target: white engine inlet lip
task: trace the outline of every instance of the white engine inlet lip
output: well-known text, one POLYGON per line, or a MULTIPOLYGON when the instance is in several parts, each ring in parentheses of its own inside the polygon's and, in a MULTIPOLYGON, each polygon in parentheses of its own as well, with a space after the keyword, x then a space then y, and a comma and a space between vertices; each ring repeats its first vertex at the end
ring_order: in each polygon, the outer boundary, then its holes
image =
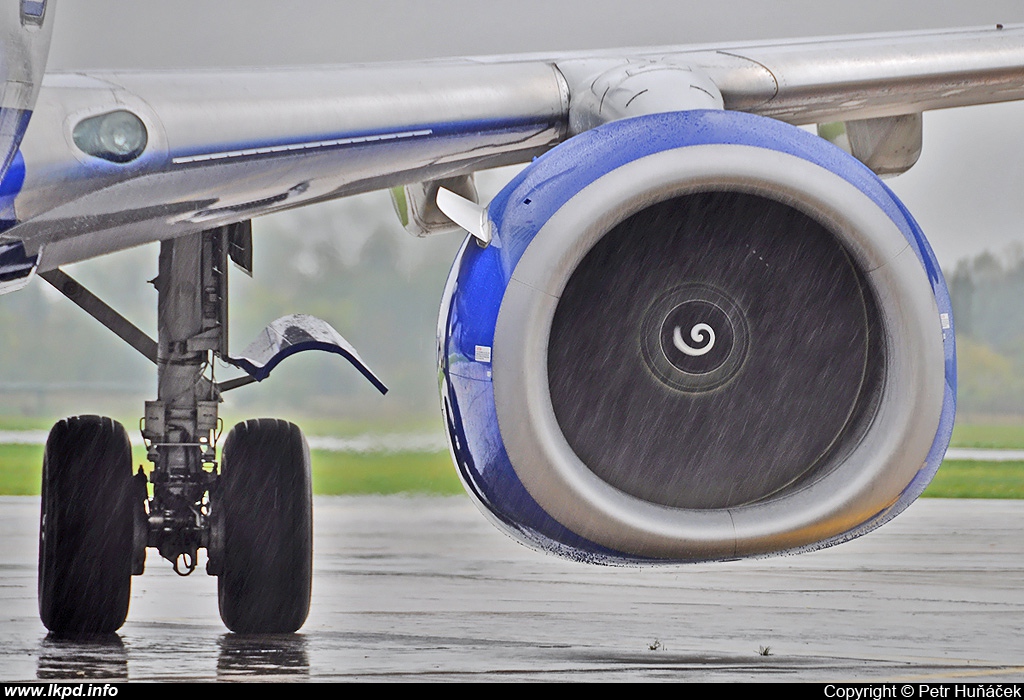
POLYGON ((848 532, 894 503, 925 461, 938 427, 944 387, 943 339, 932 289, 922 265, 893 221, 859 189, 834 173, 795 156, 754 146, 715 144, 671 149, 632 161, 601 177, 576 194, 544 224, 519 261, 502 302, 495 331, 493 377, 498 424, 509 458, 527 491, 553 518, 585 538, 631 556, 683 560, 705 560, 776 552, 808 546, 848 532), (555 417, 548 386, 547 353, 550 328, 560 294, 582 258, 615 225, 648 206, 687 193, 725 189, 756 194, 788 204, 814 218, 840 238, 867 277, 877 299, 886 348, 886 380, 875 418, 858 445, 835 467, 800 487, 752 504, 717 510, 678 509, 649 503, 614 488, 592 473, 567 444, 555 417))

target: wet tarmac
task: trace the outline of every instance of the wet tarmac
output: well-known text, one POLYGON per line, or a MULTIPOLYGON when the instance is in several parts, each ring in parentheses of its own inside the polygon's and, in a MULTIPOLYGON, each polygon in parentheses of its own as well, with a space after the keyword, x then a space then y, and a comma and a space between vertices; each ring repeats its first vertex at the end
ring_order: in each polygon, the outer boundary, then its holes
POLYGON ((522 548, 497 531, 462 497, 328 497, 315 500, 315 567, 312 611, 306 626, 296 635, 244 637, 227 633, 217 617, 216 580, 198 572, 181 579, 151 550, 145 576, 135 578, 129 619, 118 635, 83 643, 49 639, 36 614, 36 559, 37 497, 2 497, 0 505, 0 680, 432 680, 909 681, 1024 681, 1024 501, 922 500, 881 530, 841 547, 800 556, 665 569, 618 569, 569 563, 522 548))

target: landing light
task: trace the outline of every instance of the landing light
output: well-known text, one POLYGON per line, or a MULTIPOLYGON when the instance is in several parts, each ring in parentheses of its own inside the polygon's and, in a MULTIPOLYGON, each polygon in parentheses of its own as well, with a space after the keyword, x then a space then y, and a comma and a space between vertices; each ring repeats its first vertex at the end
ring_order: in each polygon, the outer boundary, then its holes
POLYGON ((72 134, 75 145, 87 154, 116 163, 126 163, 138 158, 146 147, 148 136, 145 126, 139 117, 129 111, 119 110, 84 119, 75 126, 72 134))

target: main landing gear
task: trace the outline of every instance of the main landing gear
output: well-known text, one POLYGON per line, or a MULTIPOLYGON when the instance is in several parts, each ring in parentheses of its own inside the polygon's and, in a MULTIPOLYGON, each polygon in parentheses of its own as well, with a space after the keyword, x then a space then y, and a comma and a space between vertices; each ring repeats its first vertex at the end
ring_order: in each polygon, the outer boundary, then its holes
POLYGON ((223 392, 262 379, 286 356, 308 349, 326 350, 346 357, 383 393, 386 389, 345 340, 325 322, 308 316, 288 316, 274 322, 237 358, 227 348, 227 266, 230 258, 251 274, 251 231, 246 222, 162 242, 156 284, 158 295, 158 341, 154 341, 58 269, 40 275, 157 365, 157 400, 146 402, 142 433, 152 467, 148 480, 141 466, 133 475, 130 441, 124 427, 109 418, 88 415, 64 419, 53 426, 46 445, 43 473, 38 588, 40 615, 45 626, 55 635, 76 637, 113 633, 127 617, 132 576, 143 573, 146 547, 155 548, 183 577, 197 569, 198 549, 207 549, 207 573, 218 577, 219 612, 227 628, 240 633, 289 633, 301 628, 309 611, 312 569, 312 498, 309 448, 298 425, 268 418, 240 423, 228 433, 219 463, 216 446, 223 426, 217 411, 223 392), (243 369, 248 376, 217 383, 213 371, 215 357, 243 369))

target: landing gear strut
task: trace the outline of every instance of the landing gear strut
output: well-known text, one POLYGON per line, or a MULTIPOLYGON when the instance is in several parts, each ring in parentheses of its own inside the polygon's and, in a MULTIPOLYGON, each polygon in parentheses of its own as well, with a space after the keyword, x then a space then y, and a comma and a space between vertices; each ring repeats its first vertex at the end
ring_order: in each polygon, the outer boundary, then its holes
POLYGON ((161 242, 158 277, 153 281, 158 291, 158 399, 147 402, 142 432, 153 467, 151 478, 153 490, 149 514, 149 543, 183 575, 191 573, 197 565, 198 549, 208 544, 209 490, 217 479, 216 442, 220 393, 212 378, 212 354, 226 355, 227 301, 226 252, 221 230, 161 242))
POLYGON ((227 267, 230 258, 251 273, 251 236, 247 222, 161 242, 156 288, 158 292, 158 335, 156 343, 58 269, 40 275, 157 365, 157 400, 146 402, 142 433, 153 467, 148 482, 141 469, 133 477, 130 444, 123 426, 108 418, 85 416, 61 420, 51 431, 45 452, 39 562, 39 603, 42 622, 54 633, 77 636, 115 632, 126 620, 132 575, 142 574, 146 547, 154 547, 183 576, 197 569, 198 549, 208 549, 207 573, 217 576, 220 613, 231 630, 246 633, 293 632, 303 625, 309 610, 312 566, 312 505, 309 449, 299 426, 267 418, 236 424, 226 439, 220 464, 216 448, 223 424, 217 414, 222 392, 265 378, 284 357, 306 349, 323 349, 345 356, 383 392, 387 390, 343 338, 325 322, 302 315, 275 320, 239 358, 229 356, 227 342, 227 267), (218 383, 214 376, 214 360, 218 358, 245 370, 249 376, 218 383))

